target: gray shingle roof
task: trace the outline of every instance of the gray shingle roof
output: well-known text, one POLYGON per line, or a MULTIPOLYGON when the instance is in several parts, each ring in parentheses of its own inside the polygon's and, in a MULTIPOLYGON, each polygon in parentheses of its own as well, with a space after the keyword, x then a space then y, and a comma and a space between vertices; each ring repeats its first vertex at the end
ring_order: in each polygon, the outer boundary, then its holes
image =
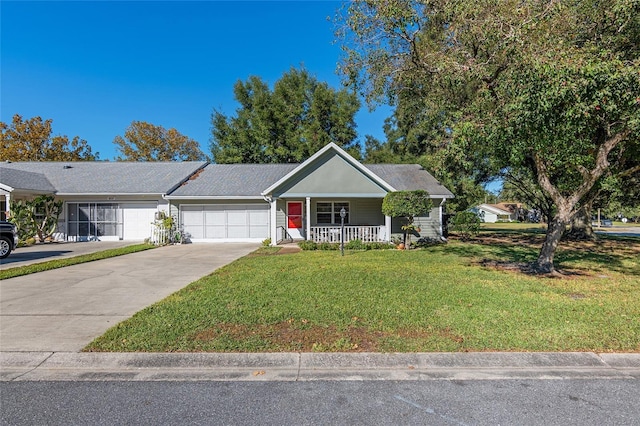
POLYGON ((15 169, 4 167, 0 167, 0 183, 8 186, 16 190, 29 191, 47 193, 52 193, 56 190, 44 174, 15 169))
POLYGON ((4 183, 5 174, 11 176, 10 170, 17 170, 35 172, 44 176, 55 189, 58 194, 164 194, 171 190, 200 168, 204 166, 207 162, 15 162, 15 163, 0 163, 0 181, 4 183))
MULTIPOLYGON (((14 163, 0 163, 0 182, 17 189, 47 192, 55 191, 59 194, 166 194, 178 197, 260 197, 262 192, 295 169, 300 164, 207 164, 203 162, 16 162, 14 163), (201 172, 194 175, 201 168, 201 172)), ((448 190, 419 165, 411 164, 372 164, 364 166, 376 175, 398 190, 424 189, 434 196, 453 197, 452 193, 448 190)))
POLYGON ((260 197, 262 191, 296 168, 299 164, 209 164, 198 176, 186 182, 169 195, 174 196, 185 197, 192 196, 215 197, 233 196, 244 197, 260 197))
MULTIPOLYGON (((183 197, 224 197, 228 196, 249 197, 260 197, 261 193, 296 168, 300 164, 209 164, 200 174, 187 181, 180 187, 170 194, 170 196, 183 197)), ((373 164, 364 166, 398 190, 408 190, 423 189, 433 196, 453 197, 452 193, 442 185, 430 174, 419 165, 411 164, 373 164)))
POLYGON ((425 190, 432 196, 454 197, 452 193, 438 181, 427 171, 417 164, 365 164, 365 167, 395 188, 397 190, 412 190, 421 189, 425 190))

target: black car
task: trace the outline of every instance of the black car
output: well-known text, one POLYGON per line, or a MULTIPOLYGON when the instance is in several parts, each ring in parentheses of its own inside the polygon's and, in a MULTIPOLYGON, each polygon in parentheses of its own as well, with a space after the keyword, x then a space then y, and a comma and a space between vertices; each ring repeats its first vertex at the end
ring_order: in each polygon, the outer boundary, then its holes
POLYGON ((9 222, 4 221, 0 221, 0 259, 4 259, 17 247, 18 241, 17 227, 13 224, 9 222))

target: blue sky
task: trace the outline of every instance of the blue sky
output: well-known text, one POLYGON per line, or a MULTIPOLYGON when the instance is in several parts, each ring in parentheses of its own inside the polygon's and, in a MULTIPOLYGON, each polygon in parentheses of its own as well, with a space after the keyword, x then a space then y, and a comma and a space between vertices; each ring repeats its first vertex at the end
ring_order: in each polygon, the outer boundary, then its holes
MULTIPOLYGON (((256 74, 271 85, 292 67, 303 66, 320 81, 325 81, 335 88, 340 88, 340 79, 335 70, 340 57, 340 46, 334 43, 332 18, 342 3, 331 1, 270 1, 120 2, 76 1, 58 2, 4 1, 0 2, 1 34, 0 121, 8 123, 16 112, 26 118, 37 116, 53 119, 53 133, 85 139, 100 155, 100 159, 112 159, 117 155, 112 139, 122 134, 132 121, 137 120, 172 128, 200 142, 203 151, 209 155, 210 116, 214 108, 232 116, 238 106, 233 97, 233 84, 256 74)), ((391 113, 387 106, 370 113, 364 103, 356 119, 360 142, 368 134, 383 140, 382 122, 391 113)))

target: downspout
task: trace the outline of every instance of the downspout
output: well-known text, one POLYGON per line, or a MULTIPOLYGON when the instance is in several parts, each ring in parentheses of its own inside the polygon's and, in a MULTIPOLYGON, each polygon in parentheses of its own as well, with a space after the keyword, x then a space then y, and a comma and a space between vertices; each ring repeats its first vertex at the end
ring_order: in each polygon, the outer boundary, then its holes
POLYGON ((444 237, 443 230, 443 206, 446 200, 447 199, 443 197, 443 198, 439 206, 439 213, 440 233, 440 238, 444 241, 446 241, 446 238, 444 237))

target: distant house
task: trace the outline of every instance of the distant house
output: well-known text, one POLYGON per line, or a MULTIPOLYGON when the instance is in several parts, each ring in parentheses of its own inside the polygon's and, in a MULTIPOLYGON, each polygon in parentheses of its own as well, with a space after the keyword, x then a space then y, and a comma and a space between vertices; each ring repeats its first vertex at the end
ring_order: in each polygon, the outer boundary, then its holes
POLYGON ((390 191, 425 189, 433 200, 433 210, 414 221, 421 229, 420 236, 433 237, 442 236, 443 203, 454 195, 419 165, 364 165, 331 142, 302 164, 211 164, 204 162, 0 162, 0 198, 3 202, 3 210, 9 210, 10 200, 26 199, 38 194, 52 194, 64 203, 64 210, 59 220, 57 239, 68 241, 107 240, 143 240, 151 235, 152 223, 158 212, 162 211, 174 217, 193 242, 259 242, 270 238, 272 245, 286 239, 308 239, 318 242, 339 240, 340 212, 344 207, 346 240, 390 241, 393 235, 402 233, 400 218, 384 217, 381 209, 383 197, 390 191))
POLYGON ((501 208, 496 205, 488 204, 481 204, 478 206, 469 209, 473 212, 478 215, 482 222, 489 223, 495 223, 499 221, 511 221, 516 220, 515 213, 513 213, 508 210, 501 208))

